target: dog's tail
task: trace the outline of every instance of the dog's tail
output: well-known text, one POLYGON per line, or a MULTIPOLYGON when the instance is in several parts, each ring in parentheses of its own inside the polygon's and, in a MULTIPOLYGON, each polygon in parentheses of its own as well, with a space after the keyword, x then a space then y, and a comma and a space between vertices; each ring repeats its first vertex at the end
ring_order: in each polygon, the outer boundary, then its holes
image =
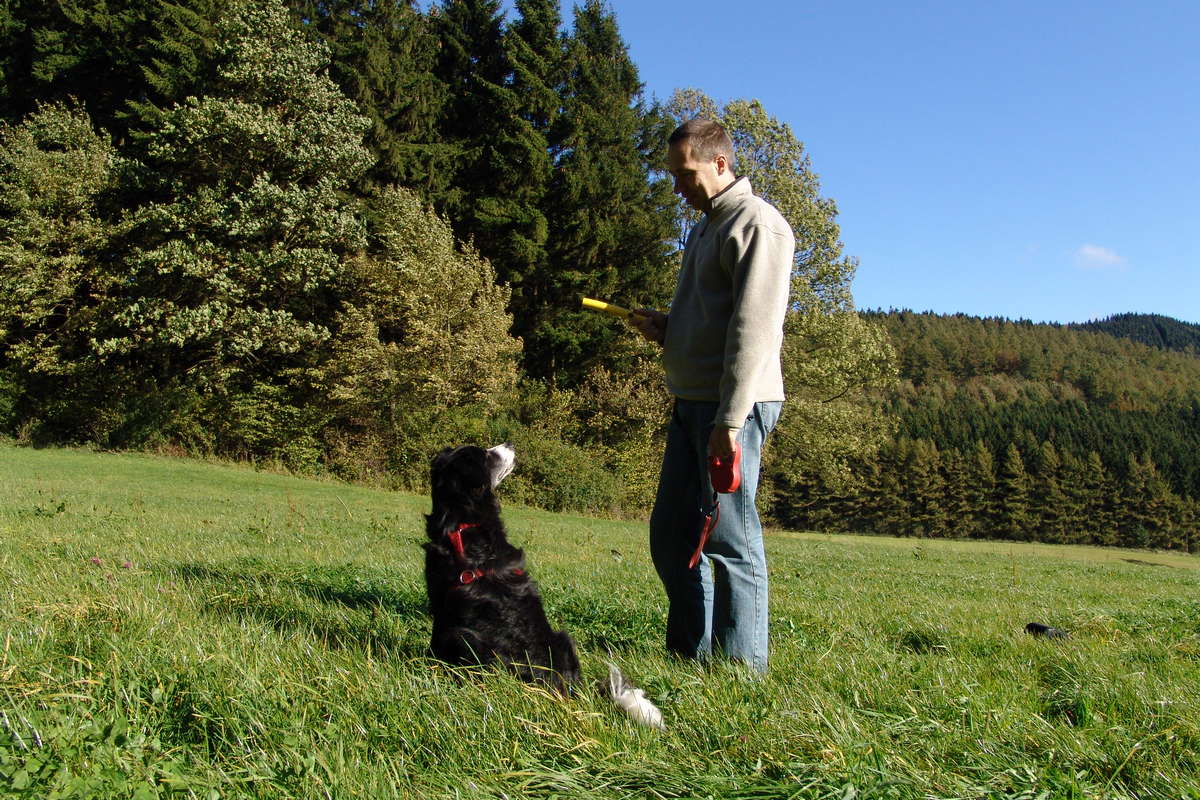
POLYGON ((662 713, 659 708, 645 696, 644 690, 633 686, 612 661, 608 661, 609 675, 609 685, 613 701, 630 719, 639 724, 659 730, 665 730, 662 713))

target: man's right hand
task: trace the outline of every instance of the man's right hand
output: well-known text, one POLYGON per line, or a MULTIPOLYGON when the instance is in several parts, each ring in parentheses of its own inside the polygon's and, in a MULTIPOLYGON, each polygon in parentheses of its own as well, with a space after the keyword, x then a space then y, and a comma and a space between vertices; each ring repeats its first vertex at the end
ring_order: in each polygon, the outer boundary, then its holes
POLYGON ((664 341, 667 324, 668 315, 654 309, 640 308, 632 311, 627 319, 630 325, 636 329, 643 337, 652 342, 662 345, 664 341))

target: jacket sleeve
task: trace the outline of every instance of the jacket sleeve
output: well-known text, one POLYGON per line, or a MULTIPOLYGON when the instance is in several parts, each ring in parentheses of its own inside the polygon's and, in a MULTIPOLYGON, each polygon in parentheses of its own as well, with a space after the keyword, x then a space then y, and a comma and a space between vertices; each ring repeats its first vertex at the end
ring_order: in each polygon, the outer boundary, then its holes
POLYGON ((714 421, 717 426, 740 430, 756 401, 760 383, 773 371, 778 371, 795 244, 793 234, 786 225, 781 228, 759 220, 725 242, 721 261, 731 273, 733 292, 733 310, 727 330, 724 363, 720 387, 720 404, 714 421))

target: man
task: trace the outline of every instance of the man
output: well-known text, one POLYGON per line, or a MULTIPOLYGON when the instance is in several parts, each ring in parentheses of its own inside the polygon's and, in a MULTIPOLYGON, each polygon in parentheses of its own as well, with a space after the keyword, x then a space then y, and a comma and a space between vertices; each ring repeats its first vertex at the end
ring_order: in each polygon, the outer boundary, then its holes
POLYGON ((795 239, 781 213, 753 194, 748 179, 735 177, 732 141, 717 122, 696 118, 679 127, 669 138, 668 168, 674 179, 674 191, 705 216, 690 232, 669 314, 642 308, 629 319, 643 336, 662 345, 667 385, 675 399, 655 505, 650 522, 651 555, 668 597, 667 648, 683 657, 705 659, 715 651, 765 672, 767 664, 767 573, 761 525, 755 505, 762 445, 779 417, 784 397, 780 357, 795 239), (741 486, 735 493, 721 495, 719 518, 696 568, 688 568, 713 496, 707 468, 708 456, 731 457, 736 445, 741 449, 741 486))

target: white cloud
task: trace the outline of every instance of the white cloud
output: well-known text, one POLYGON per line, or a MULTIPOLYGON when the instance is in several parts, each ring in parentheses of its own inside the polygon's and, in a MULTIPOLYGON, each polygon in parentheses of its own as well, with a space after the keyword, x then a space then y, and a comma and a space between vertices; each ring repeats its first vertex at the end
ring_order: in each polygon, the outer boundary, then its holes
POLYGON ((1084 244, 1075 253, 1075 262, 1080 268, 1093 269, 1125 268, 1126 260, 1116 252, 1108 248, 1092 244, 1084 244))

